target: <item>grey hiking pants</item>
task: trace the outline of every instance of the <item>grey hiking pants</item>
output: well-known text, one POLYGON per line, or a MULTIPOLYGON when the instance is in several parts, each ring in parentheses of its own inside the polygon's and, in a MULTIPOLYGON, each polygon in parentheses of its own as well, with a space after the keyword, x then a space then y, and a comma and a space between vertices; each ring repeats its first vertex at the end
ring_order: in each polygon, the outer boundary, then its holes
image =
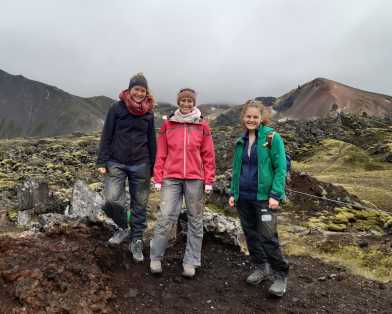
POLYGON ((120 227, 124 229, 128 227, 128 222, 127 209, 125 208, 126 198, 125 183, 128 178, 129 189, 131 201, 130 205, 131 213, 131 239, 135 240, 142 239, 144 231, 146 228, 146 210, 150 187, 150 166, 146 163, 135 165, 126 165, 111 161, 107 163, 108 172, 105 177, 105 184, 104 189, 105 203, 103 207, 104 212, 120 227))
POLYGON ((195 180, 165 179, 162 185, 160 207, 157 218, 153 239, 151 240, 150 255, 151 260, 161 260, 163 257, 168 244, 170 231, 173 225, 176 224, 181 210, 182 201, 184 196, 188 212, 187 237, 186 250, 182 263, 197 266, 201 266, 201 253, 203 234, 203 219, 204 197, 204 183, 200 180, 195 180))

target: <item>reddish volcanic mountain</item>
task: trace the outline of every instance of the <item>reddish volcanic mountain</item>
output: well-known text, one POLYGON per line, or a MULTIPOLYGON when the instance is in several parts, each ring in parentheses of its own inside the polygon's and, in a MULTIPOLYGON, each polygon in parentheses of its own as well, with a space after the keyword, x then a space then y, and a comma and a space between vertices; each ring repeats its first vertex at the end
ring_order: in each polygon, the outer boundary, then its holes
POLYGON ((383 117, 392 115, 392 97, 386 95, 369 92, 361 90, 330 80, 322 78, 317 78, 293 90, 278 98, 273 107, 278 113, 278 117, 285 117, 291 119, 304 119, 321 118, 336 114, 338 112, 343 112, 357 114, 361 114, 365 113, 370 116, 376 116, 383 117))

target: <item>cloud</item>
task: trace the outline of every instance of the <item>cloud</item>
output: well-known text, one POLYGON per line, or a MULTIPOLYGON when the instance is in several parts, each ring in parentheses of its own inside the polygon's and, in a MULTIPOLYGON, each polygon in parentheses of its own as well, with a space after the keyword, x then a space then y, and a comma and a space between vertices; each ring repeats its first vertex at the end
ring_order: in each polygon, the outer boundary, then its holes
POLYGON ((241 102, 254 96, 278 96, 297 86, 316 77, 327 77, 362 89, 391 94, 392 79, 390 74, 392 45, 391 36, 392 22, 387 13, 392 11, 391 1, 321 1, 291 0, 259 1, 255 0, 239 1, 151 1, 78 1, 42 0, 32 1, 2 1, 0 16, 0 68, 13 74, 22 74, 30 78, 48 83, 80 96, 105 95, 116 98, 119 91, 127 86, 131 74, 142 71, 148 78, 154 94, 161 100, 174 101, 177 90, 187 85, 198 90, 202 102, 241 102))

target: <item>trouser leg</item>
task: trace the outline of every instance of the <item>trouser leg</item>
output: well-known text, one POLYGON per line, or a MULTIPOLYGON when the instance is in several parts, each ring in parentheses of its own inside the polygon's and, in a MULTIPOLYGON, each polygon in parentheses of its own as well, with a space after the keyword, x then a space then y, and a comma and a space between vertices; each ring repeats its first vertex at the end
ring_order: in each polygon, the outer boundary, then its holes
POLYGON ((150 252, 150 256, 151 260, 161 260, 165 253, 168 243, 171 229, 174 224, 176 224, 178 217, 180 213, 183 196, 183 180, 165 179, 163 182, 160 197, 160 210, 158 211, 156 224, 152 241, 151 239, 150 252))
POLYGON ((261 265, 267 263, 267 256, 264 250, 263 244, 261 240, 261 237, 258 231, 257 216, 257 211, 252 202, 247 200, 240 199, 237 204, 237 208, 240 218, 241 225, 245 236, 248 248, 250 255, 256 264, 261 265))
POLYGON ((184 193, 187 210, 188 219, 187 230, 187 240, 186 249, 183 261, 186 264, 197 266, 201 266, 201 254, 203 235, 203 219, 204 197, 204 183, 200 180, 184 180, 184 193))
POLYGON ((271 267, 274 271, 279 272, 286 274, 288 273, 289 267, 288 261, 283 256, 279 241, 277 229, 277 213, 268 208, 267 204, 260 204, 260 202, 254 202, 255 206, 257 210, 257 227, 259 232, 261 244, 267 257, 267 260, 271 267))
POLYGON ((120 228, 126 229, 128 226, 127 217, 127 213, 125 207, 126 198, 125 195, 125 182, 127 177, 126 170, 121 167, 121 165, 114 163, 110 163, 108 166, 108 172, 105 176, 104 183, 104 191, 105 201, 104 205, 102 209, 120 228))
POLYGON ((131 197, 131 201, 130 205, 131 213, 132 239, 134 240, 143 239, 143 234, 146 228, 147 224, 146 222, 148 197, 150 189, 150 168, 149 164, 141 164, 133 166, 128 166, 128 175, 129 189, 131 197))

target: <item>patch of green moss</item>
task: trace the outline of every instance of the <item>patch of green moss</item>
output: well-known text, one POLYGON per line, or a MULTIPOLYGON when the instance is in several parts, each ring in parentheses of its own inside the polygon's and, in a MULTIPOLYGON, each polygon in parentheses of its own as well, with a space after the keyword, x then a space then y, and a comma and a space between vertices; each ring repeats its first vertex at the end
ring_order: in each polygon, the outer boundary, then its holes
POLYGON ((332 222, 328 224, 327 223, 326 228, 327 230, 337 232, 343 232, 347 230, 347 225, 342 223, 332 223, 332 222))
POLYGON ((88 185, 90 189, 97 192, 102 191, 103 187, 103 184, 100 182, 94 182, 96 183, 92 183, 88 185))
POLYGON ((313 145, 312 155, 293 162, 293 169, 306 172, 314 176, 319 180, 335 184, 341 185, 351 193, 363 200, 367 200, 379 208, 391 209, 392 199, 392 191, 390 188, 392 185, 392 164, 384 161, 380 161, 380 157, 375 155, 371 155, 363 149, 354 145, 341 141, 328 139, 321 142, 319 146, 313 145))
POLYGON ((338 212, 333 218, 333 222, 337 224, 346 224, 350 222, 355 221, 355 216, 353 213, 349 212, 338 212))
POLYGON ((18 214, 18 210, 16 209, 11 209, 13 210, 8 210, 7 212, 7 216, 9 220, 15 222, 17 220, 18 214))
POLYGON ((346 207, 342 207, 340 208, 336 208, 334 214, 325 215, 309 218, 305 225, 311 229, 318 229, 339 232, 343 232, 352 229, 359 231, 373 231, 384 235, 384 229, 390 228, 392 225, 392 215, 378 210, 358 210, 346 207))
POLYGON ((7 180, 0 180, 0 189, 11 189, 15 188, 16 184, 16 182, 15 181, 7 180))
POLYGON ((3 159, 0 163, 2 165, 6 166, 10 166, 14 165, 15 161, 11 159, 3 159))
POLYGON ((339 262, 353 270, 357 273, 363 276, 381 281, 387 281, 392 280, 392 254, 384 252, 376 247, 366 250, 361 249, 355 245, 347 245, 339 247, 339 250, 333 252, 333 255, 326 255, 327 259, 339 262))
POLYGON ((310 218, 309 218, 306 224, 307 227, 311 229, 325 230, 326 228, 326 223, 322 222, 325 220, 324 217, 312 217, 310 218))
POLYGON ((214 212, 225 215, 231 217, 238 217, 238 214, 230 212, 221 207, 218 206, 212 203, 207 203, 206 206, 209 209, 214 212))

